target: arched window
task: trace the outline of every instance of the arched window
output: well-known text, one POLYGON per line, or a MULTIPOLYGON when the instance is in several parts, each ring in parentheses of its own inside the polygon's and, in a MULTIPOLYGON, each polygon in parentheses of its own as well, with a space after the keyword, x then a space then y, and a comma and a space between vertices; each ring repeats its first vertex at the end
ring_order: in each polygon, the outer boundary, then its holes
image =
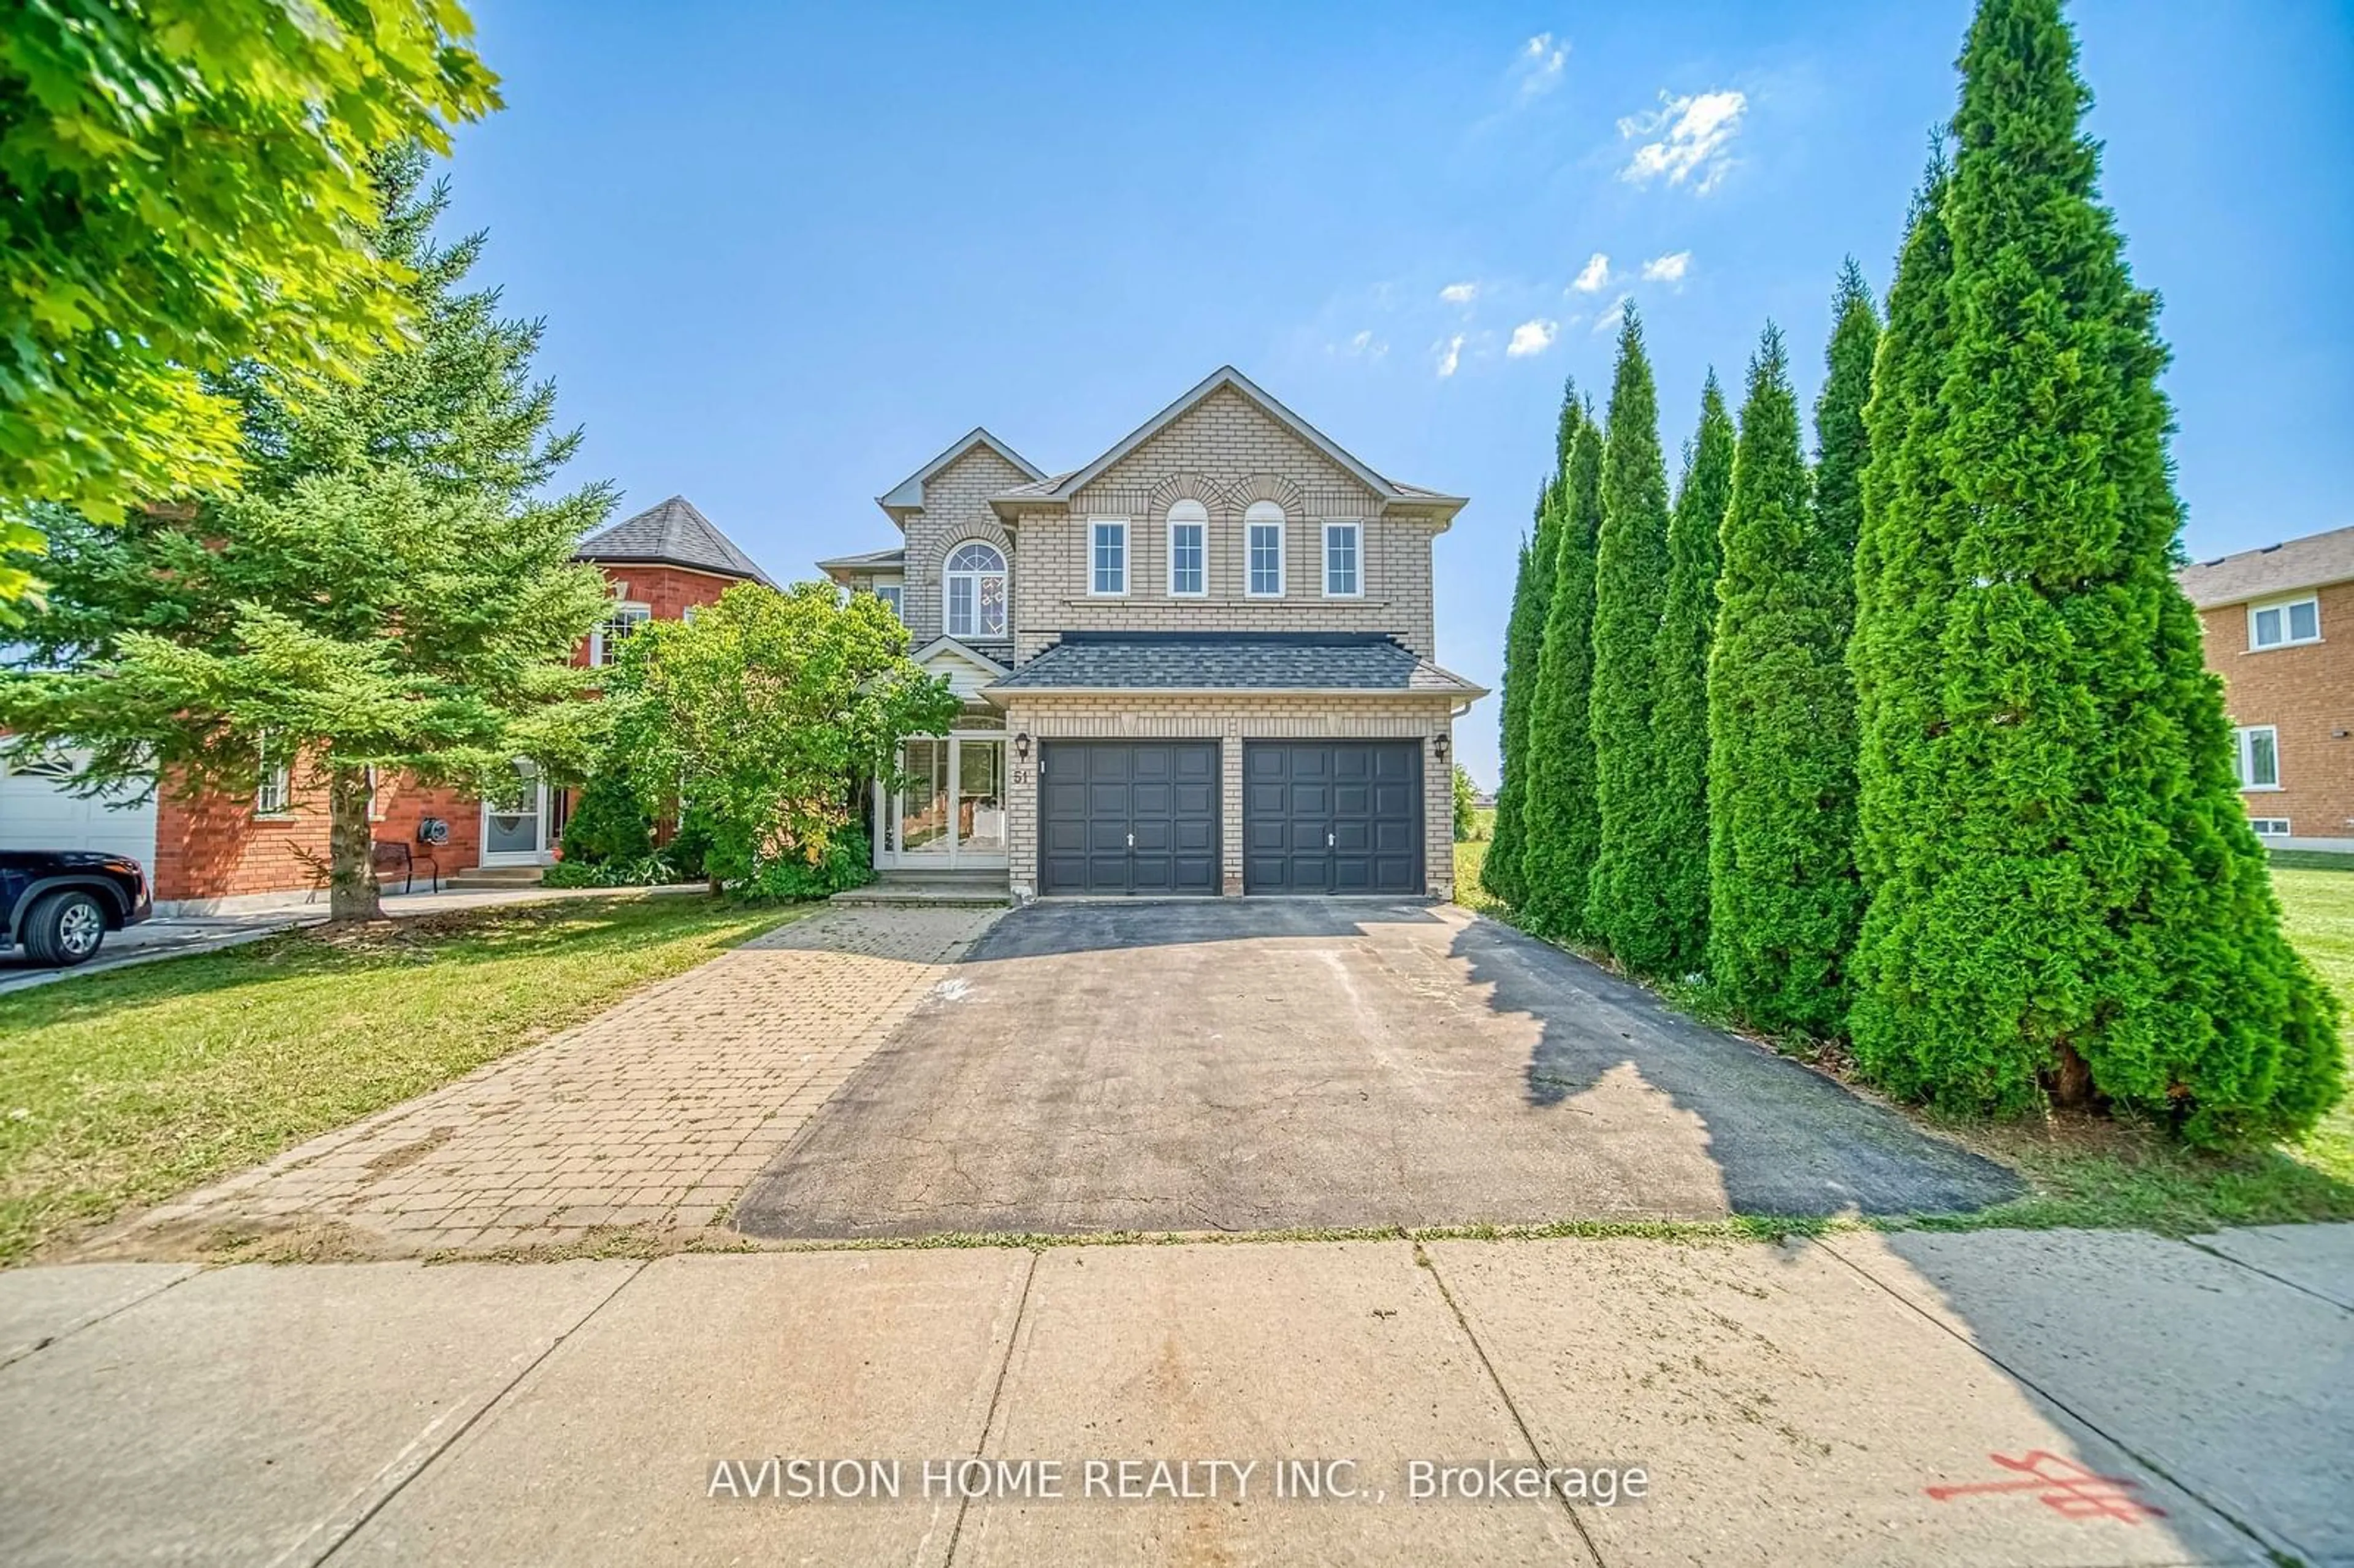
POLYGON ((1168 511, 1168 593, 1172 597, 1200 597, 1205 593, 1206 532, 1209 516, 1205 506, 1199 500, 1185 499, 1175 502, 1168 511))
POLYGON ((1285 514, 1279 504, 1262 500, 1249 504, 1245 513, 1246 578, 1246 595, 1257 598, 1281 598, 1285 592, 1284 538, 1285 514))
POLYGON ((1004 556, 991 544, 978 540, 962 543, 949 552, 944 567, 947 635, 958 637, 1002 638, 1007 632, 1007 575, 1004 556))

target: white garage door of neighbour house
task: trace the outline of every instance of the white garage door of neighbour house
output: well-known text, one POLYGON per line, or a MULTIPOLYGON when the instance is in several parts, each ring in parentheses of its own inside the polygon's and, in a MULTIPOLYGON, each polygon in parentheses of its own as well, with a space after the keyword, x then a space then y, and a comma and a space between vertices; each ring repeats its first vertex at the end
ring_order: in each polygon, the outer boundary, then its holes
POLYGON ((69 789, 80 758, 67 754, 0 759, 0 849, 50 850, 89 850, 122 854, 134 858, 152 872, 155 848, 156 813, 154 798, 130 804, 116 797, 85 798, 69 789))

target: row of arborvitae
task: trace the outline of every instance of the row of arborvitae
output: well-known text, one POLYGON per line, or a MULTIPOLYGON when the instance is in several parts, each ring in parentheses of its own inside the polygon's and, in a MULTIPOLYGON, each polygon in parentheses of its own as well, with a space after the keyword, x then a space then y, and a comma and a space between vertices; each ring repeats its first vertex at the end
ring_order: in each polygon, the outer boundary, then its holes
POLYGON ((1554 465, 1522 563, 1506 651, 1503 788, 1486 885, 1538 934, 1604 950, 1635 974, 1705 980, 1728 1009, 1763 1030, 1850 1039, 1859 1068, 1894 1091, 1951 1109, 2009 1112, 2047 1103, 2147 1112, 2206 1144, 2307 1129, 2342 1091, 2335 1006, 2284 938, 2264 855, 2239 805, 2219 684, 2203 669, 2198 620, 2172 577, 2181 511, 2170 485, 2153 296, 2132 286, 2080 122, 2087 100, 2058 0, 1982 0, 1964 53, 1961 107, 1915 200, 1883 331, 1853 263, 1840 280, 1810 466, 1781 334, 1769 325, 1751 363, 1736 432, 1712 376, 1670 505, 1640 322, 1628 315, 1606 422, 1566 396, 1554 465))

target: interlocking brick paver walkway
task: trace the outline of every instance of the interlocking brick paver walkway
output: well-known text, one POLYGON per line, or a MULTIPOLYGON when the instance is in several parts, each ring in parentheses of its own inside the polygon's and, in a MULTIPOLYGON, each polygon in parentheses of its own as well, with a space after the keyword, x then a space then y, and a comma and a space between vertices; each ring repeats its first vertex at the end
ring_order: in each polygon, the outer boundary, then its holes
POLYGON ((344 1255, 390 1256, 566 1245, 610 1227, 638 1227, 673 1241, 711 1224, 997 915, 988 909, 828 907, 636 995, 585 1024, 422 1097, 306 1143, 256 1169, 185 1195, 96 1239, 91 1255, 144 1255, 214 1248, 246 1236, 344 1255))

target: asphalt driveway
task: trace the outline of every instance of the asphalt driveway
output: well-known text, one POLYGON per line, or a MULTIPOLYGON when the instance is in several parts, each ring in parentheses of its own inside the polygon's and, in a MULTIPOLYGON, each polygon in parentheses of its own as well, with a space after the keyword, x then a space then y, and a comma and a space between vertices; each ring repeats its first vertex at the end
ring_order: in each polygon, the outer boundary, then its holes
POLYGON ((1207 900, 1198 902, 1042 904, 1007 914, 898 1026, 745 1193, 735 1213, 740 1230, 762 1237, 845 1238, 992 1232, 1199 1231, 1965 1211, 2015 1194, 2015 1178, 1795 1063, 1685 1020, 1589 963, 1457 908, 1401 902, 1207 900))

